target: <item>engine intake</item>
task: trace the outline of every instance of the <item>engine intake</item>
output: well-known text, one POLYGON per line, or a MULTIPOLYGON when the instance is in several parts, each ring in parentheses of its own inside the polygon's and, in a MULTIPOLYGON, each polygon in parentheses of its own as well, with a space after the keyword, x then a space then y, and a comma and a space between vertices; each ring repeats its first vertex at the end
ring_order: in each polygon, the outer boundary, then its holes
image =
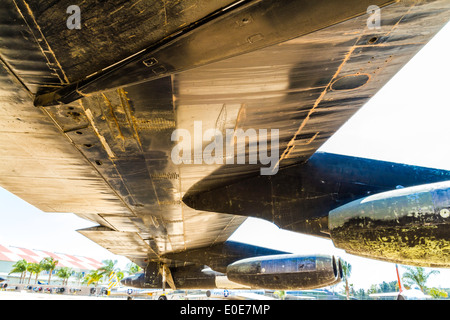
POLYGON ((323 287, 335 284, 341 281, 342 277, 342 269, 340 260, 328 255, 309 256, 290 254, 284 255, 276 255, 257 257, 240 260, 227 266, 227 276, 229 280, 253 288, 282 290, 307 289, 311 289, 323 287))
POLYGON ((443 182, 398 189, 373 195, 350 203, 331 211, 329 215, 329 229, 331 237, 336 247, 343 249, 349 253, 386 261, 407 264, 429 267, 450 267, 450 181, 443 182))

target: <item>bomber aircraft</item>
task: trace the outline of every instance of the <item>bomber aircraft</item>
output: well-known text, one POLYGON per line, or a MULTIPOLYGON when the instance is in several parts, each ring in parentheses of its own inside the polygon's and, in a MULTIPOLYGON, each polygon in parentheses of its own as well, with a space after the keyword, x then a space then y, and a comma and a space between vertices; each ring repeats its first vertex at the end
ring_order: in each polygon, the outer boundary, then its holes
POLYGON ((170 1, 138 0, 84 1, 77 4, 70 0, 2 0, 0 38, 0 186, 45 212, 70 212, 99 225, 77 231, 115 254, 126 256, 146 271, 123 281, 126 285, 142 288, 211 289, 229 287, 290 290, 319 288, 338 283, 342 277, 341 261, 333 255, 300 255, 227 240, 249 216, 270 221, 282 229, 329 239, 335 246, 356 255, 398 263, 435 267, 449 267, 450 171, 316 151, 378 91, 450 20, 450 1, 326 0, 196 0, 170 1))

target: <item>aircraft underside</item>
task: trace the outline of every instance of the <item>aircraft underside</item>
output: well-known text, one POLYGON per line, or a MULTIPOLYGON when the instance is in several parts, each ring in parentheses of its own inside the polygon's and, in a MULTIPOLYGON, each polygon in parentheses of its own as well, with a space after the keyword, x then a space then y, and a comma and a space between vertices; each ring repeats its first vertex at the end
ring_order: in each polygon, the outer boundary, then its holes
POLYGON ((174 1, 85 1, 77 6, 70 1, 4 0, 0 9, 1 24, 0 33, 0 185, 45 212, 72 212, 99 225, 78 232, 117 255, 124 255, 142 267, 145 273, 123 280, 126 285, 148 288, 208 288, 225 287, 283 289, 308 289, 332 285, 342 280, 341 259, 332 255, 298 255, 226 240, 249 217, 262 218, 284 229, 329 239, 338 247, 356 255, 392 262, 432 267, 450 267, 450 171, 339 155, 316 151, 391 78, 450 20, 450 1, 306 1, 298 0, 208 1, 196 0, 174 1))

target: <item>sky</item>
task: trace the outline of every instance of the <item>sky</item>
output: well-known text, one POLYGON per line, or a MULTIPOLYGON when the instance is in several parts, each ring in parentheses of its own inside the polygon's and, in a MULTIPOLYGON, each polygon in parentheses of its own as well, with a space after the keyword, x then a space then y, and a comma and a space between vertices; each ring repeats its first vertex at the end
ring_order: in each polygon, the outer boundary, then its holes
MULTIPOLYGON (((450 55, 450 24, 447 24, 421 51, 319 150, 329 152, 450 170, 450 100, 448 96, 449 86, 450 63, 448 59, 450 55)), ((125 268, 128 259, 113 254, 76 232, 76 230, 96 225, 69 213, 44 213, 0 187, 0 244, 86 256, 98 259, 118 259, 120 268, 125 268)), ((251 218, 232 235, 231 239, 271 248, 306 254, 322 253, 335 254, 341 257, 352 265, 352 273, 350 279, 356 289, 361 288, 367 289, 372 285, 396 280, 395 264, 348 255, 343 251, 335 248, 331 241, 281 230, 270 223, 251 218)), ((441 274, 430 277, 429 286, 450 288, 450 269, 438 269, 441 274)), ((405 270, 400 264, 400 273, 405 270)))

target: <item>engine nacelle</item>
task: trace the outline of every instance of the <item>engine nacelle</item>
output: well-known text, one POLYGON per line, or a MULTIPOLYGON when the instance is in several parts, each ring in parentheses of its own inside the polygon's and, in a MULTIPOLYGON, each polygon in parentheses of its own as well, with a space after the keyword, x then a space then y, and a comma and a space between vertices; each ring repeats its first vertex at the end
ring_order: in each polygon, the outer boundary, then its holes
POLYGON ((328 219, 330 235, 336 247, 343 249, 349 253, 386 261, 407 264, 430 267, 450 267, 450 181, 398 189, 373 195, 352 202, 331 211, 328 219))
POLYGON ((240 260, 229 265, 226 273, 229 280, 252 288, 286 290, 292 290, 311 289, 323 287, 335 284, 341 281, 342 277, 342 269, 340 261, 333 256, 324 255, 310 256, 290 254, 284 255, 276 255, 257 257, 240 260))
MULTIPOLYGON (((188 265, 186 266, 174 267, 170 268, 170 274, 173 280, 174 286, 178 289, 216 289, 216 275, 203 272, 204 266, 194 265, 188 265)), ((163 288, 163 280, 161 272, 161 264, 157 262, 150 262, 145 269, 145 272, 139 273, 125 278, 121 280, 122 285, 135 288, 154 289, 159 289, 163 288)), ((170 284, 165 284, 168 289, 170 284)))

